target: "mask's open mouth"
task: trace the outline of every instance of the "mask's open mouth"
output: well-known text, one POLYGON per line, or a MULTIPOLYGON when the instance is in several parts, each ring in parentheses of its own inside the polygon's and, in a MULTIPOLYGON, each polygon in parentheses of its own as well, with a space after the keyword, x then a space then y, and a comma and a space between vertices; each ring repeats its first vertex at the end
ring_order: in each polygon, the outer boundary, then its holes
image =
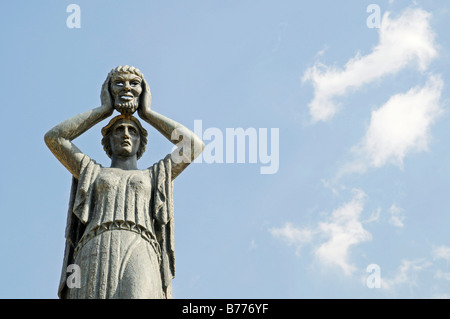
POLYGON ((121 99, 125 101, 130 101, 134 98, 133 97, 132 95, 124 95, 120 96, 121 99))

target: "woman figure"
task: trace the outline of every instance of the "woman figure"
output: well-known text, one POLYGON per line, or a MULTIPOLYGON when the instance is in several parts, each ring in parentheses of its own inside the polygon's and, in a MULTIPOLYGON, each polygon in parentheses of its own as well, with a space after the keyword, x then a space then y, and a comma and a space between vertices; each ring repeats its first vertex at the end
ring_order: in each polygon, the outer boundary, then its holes
POLYGON ((45 142, 51 151, 73 176, 73 181, 66 228, 66 248, 58 296, 61 298, 171 298, 171 281, 175 273, 173 227, 173 181, 204 148, 203 142, 184 126, 151 110, 151 93, 143 75, 138 69, 128 66, 119 66, 109 73, 102 87, 101 106, 75 116, 59 124, 46 133, 45 142), (137 118, 132 115, 137 109, 140 118, 154 127, 177 147, 174 152, 145 170, 138 170, 137 161, 146 149, 147 133, 137 118), (102 130, 102 144, 111 161, 110 167, 102 167, 71 142, 96 124, 112 115, 115 108, 122 114, 115 117, 102 130), (67 286, 68 272, 67 267, 72 264, 77 265, 79 270, 78 282, 67 286))

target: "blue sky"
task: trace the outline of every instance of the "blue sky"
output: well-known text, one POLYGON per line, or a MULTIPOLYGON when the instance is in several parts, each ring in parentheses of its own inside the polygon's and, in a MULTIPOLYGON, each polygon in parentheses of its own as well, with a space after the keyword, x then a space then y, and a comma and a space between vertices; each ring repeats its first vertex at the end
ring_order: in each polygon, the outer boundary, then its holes
MULTIPOLYGON (((176 276, 173 282, 174 298, 450 298, 450 237, 447 230, 450 220, 449 90, 449 36, 450 7, 446 0, 338 1, 80 1, 12 1, 0 3, 3 77, 0 84, 2 96, 15 98, 3 105, 2 133, 6 137, 1 159, 0 210, 4 225, 0 235, 0 298, 56 298, 64 250, 64 234, 71 176, 44 145, 43 134, 62 120, 100 105, 100 87, 111 68, 126 64, 140 68, 152 88, 152 108, 194 130, 195 120, 202 122, 202 132, 221 132, 225 155, 226 129, 278 129, 279 139, 266 146, 279 152, 278 170, 273 174, 261 174, 261 157, 251 164, 249 148, 245 163, 194 163, 175 180, 175 214, 176 276), (80 7, 80 28, 68 28, 66 7, 73 2, 80 7), (365 271, 369 265, 378 265, 381 288, 369 288, 366 281, 373 273, 365 271), (375 11, 366 12, 371 3, 380 9, 380 27, 368 28, 367 20, 375 11)), ((104 121, 74 141, 79 148, 105 166, 110 163, 100 144, 104 121)), ((149 140, 146 154, 138 161, 139 168, 146 168, 169 153, 173 147, 148 124, 149 140)), ((219 135, 203 135, 204 143, 218 151, 219 135)))

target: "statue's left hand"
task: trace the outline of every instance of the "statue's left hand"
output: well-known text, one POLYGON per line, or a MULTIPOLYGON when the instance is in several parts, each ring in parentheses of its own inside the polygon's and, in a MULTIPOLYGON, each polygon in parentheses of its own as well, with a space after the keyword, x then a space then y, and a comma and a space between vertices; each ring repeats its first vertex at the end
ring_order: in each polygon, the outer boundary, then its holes
POLYGON ((147 118, 150 112, 151 108, 151 95, 150 88, 147 82, 146 82, 144 78, 141 83, 142 89, 141 97, 140 100, 140 104, 137 111, 138 111, 139 116, 144 119, 147 118))
POLYGON ((109 116, 113 114, 114 109, 112 101, 112 98, 109 89, 109 79, 110 81, 109 75, 104 82, 102 86, 100 98, 101 98, 102 108, 103 109, 105 114, 109 116))

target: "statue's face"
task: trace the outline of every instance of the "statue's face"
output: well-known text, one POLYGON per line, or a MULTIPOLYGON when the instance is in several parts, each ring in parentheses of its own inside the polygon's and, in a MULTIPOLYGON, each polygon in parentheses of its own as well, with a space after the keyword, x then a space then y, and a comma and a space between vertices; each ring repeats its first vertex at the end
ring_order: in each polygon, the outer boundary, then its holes
POLYGON ((128 157, 136 155, 140 145, 140 135, 139 130, 136 124, 130 120, 124 119, 117 122, 112 129, 110 139, 112 154, 114 156, 124 157, 128 157))
POLYGON ((110 89, 114 102, 114 106, 119 112, 127 114, 132 114, 137 108, 139 104, 139 97, 142 92, 142 88, 141 84, 142 80, 139 76, 129 73, 119 73, 112 76, 111 81, 110 89))

